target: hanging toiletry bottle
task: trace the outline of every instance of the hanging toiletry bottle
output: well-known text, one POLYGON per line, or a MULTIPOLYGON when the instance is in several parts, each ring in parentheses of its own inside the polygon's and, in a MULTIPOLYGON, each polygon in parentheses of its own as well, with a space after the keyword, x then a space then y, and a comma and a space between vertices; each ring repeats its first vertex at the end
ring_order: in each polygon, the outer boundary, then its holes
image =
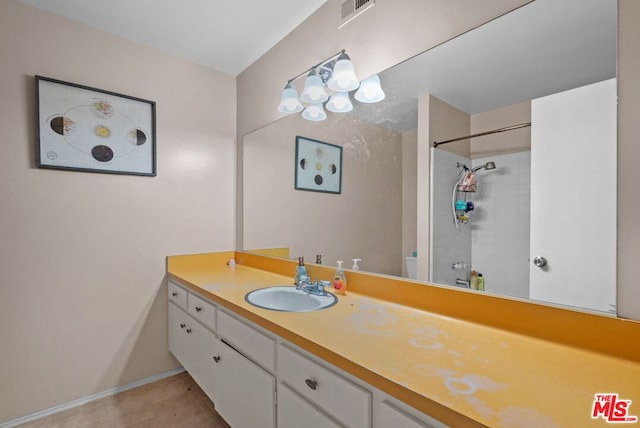
POLYGON ((300 256, 302 257, 298 257, 298 264, 295 271, 294 282, 295 285, 298 285, 302 276, 307 276, 307 272, 306 268, 304 264, 304 257, 300 256))
POLYGON ((352 270, 357 271, 361 270, 360 269, 357 263, 363 259, 353 259, 352 258, 353 262, 352 270))
POLYGON ((343 261, 337 261, 338 265, 333 278, 332 285, 337 294, 342 295, 346 295, 346 290, 347 284, 346 277, 344 273, 342 265, 343 261))

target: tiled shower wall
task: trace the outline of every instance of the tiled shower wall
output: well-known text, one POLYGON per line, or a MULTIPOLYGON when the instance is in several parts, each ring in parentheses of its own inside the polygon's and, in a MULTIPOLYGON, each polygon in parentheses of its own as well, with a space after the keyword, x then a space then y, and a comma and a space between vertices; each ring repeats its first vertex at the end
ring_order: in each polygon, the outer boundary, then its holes
POLYGON ((473 268, 485 276, 485 291, 509 296, 529 298, 529 261, 530 199, 530 168, 531 160, 530 151, 515 153, 474 159, 472 163, 473 167, 482 165, 489 161, 495 162, 496 170, 480 170, 476 172, 478 179, 478 188, 474 195, 475 207, 471 224, 471 243, 473 268))
POLYGON ((455 285, 456 277, 466 276, 469 272, 455 271, 451 268, 452 263, 461 261, 471 263, 473 269, 482 273, 485 278, 485 291, 504 295, 527 298, 529 294, 529 268, 530 152, 523 152, 480 158, 472 160, 441 150, 433 149, 432 209, 432 242, 431 279, 436 283, 455 285), (489 161, 495 162, 496 170, 482 170, 475 172, 478 180, 477 192, 470 194, 470 199, 474 201, 475 210, 469 214, 470 222, 456 229, 451 210, 452 191, 458 177, 457 161, 473 167, 484 164, 489 161))

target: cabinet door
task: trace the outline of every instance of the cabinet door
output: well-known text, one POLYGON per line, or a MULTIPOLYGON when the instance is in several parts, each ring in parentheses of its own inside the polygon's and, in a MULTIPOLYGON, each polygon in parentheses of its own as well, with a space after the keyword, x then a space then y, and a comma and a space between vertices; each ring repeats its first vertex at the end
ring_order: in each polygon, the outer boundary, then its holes
POLYGON ((321 411, 294 392, 284 384, 278 385, 277 402, 278 428, 342 428, 342 426, 333 421, 321 411))
POLYGON ((215 335, 193 319, 191 321, 185 332, 188 337, 188 353, 186 369, 211 400, 215 402, 217 398, 215 381, 217 366, 215 360, 219 355, 219 349, 220 345, 215 335))
POLYGON ((215 404, 216 409, 229 425, 235 428, 275 428, 275 378, 270 374, 243 356, 224 342, 220 342, 219 357, 216 369, 217 392, 215 404))
POLYGON ((168 330, 169 342, 169 349, 187 371, 211 399, 215 402, 215 372, 216 366, 214 358, 218 355, 218 343, 214 334, 201 325, 172 302, 169 302, 169 326, 168 330))
POLYGON ((173 302, 169 302, 168 307, 168 332, 169 350, 184 367, 188 358, 188 337, 185 331, 190 317, 175 304, 173 302))

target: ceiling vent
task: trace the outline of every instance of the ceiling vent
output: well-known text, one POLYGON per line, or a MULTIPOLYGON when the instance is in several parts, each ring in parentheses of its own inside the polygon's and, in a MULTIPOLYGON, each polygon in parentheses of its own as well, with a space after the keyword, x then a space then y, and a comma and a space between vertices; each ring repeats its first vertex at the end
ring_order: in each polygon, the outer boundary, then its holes
POLYGON ((338 29, 342 28, 345 25, 351 21, 365 11, 375 5, 375 0, 346 0, 342 5, 341 18, 342 18, 338 29))

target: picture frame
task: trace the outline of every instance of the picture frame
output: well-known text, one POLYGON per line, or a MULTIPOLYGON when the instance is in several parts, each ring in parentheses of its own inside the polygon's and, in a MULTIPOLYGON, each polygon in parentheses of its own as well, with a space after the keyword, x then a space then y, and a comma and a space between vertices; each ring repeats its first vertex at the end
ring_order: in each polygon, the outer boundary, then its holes
POLYGON ((37 134, 36 163, 38 168, 44 168, 127 175, 156 176, 156 102, 113 92, 36 75, 37 134))
POLYGON ((295 169, 295 189, 299 190, 339 194, 341 193, 342 175, 342 147, 324 142, 300 136, 296 136, 295 169))

